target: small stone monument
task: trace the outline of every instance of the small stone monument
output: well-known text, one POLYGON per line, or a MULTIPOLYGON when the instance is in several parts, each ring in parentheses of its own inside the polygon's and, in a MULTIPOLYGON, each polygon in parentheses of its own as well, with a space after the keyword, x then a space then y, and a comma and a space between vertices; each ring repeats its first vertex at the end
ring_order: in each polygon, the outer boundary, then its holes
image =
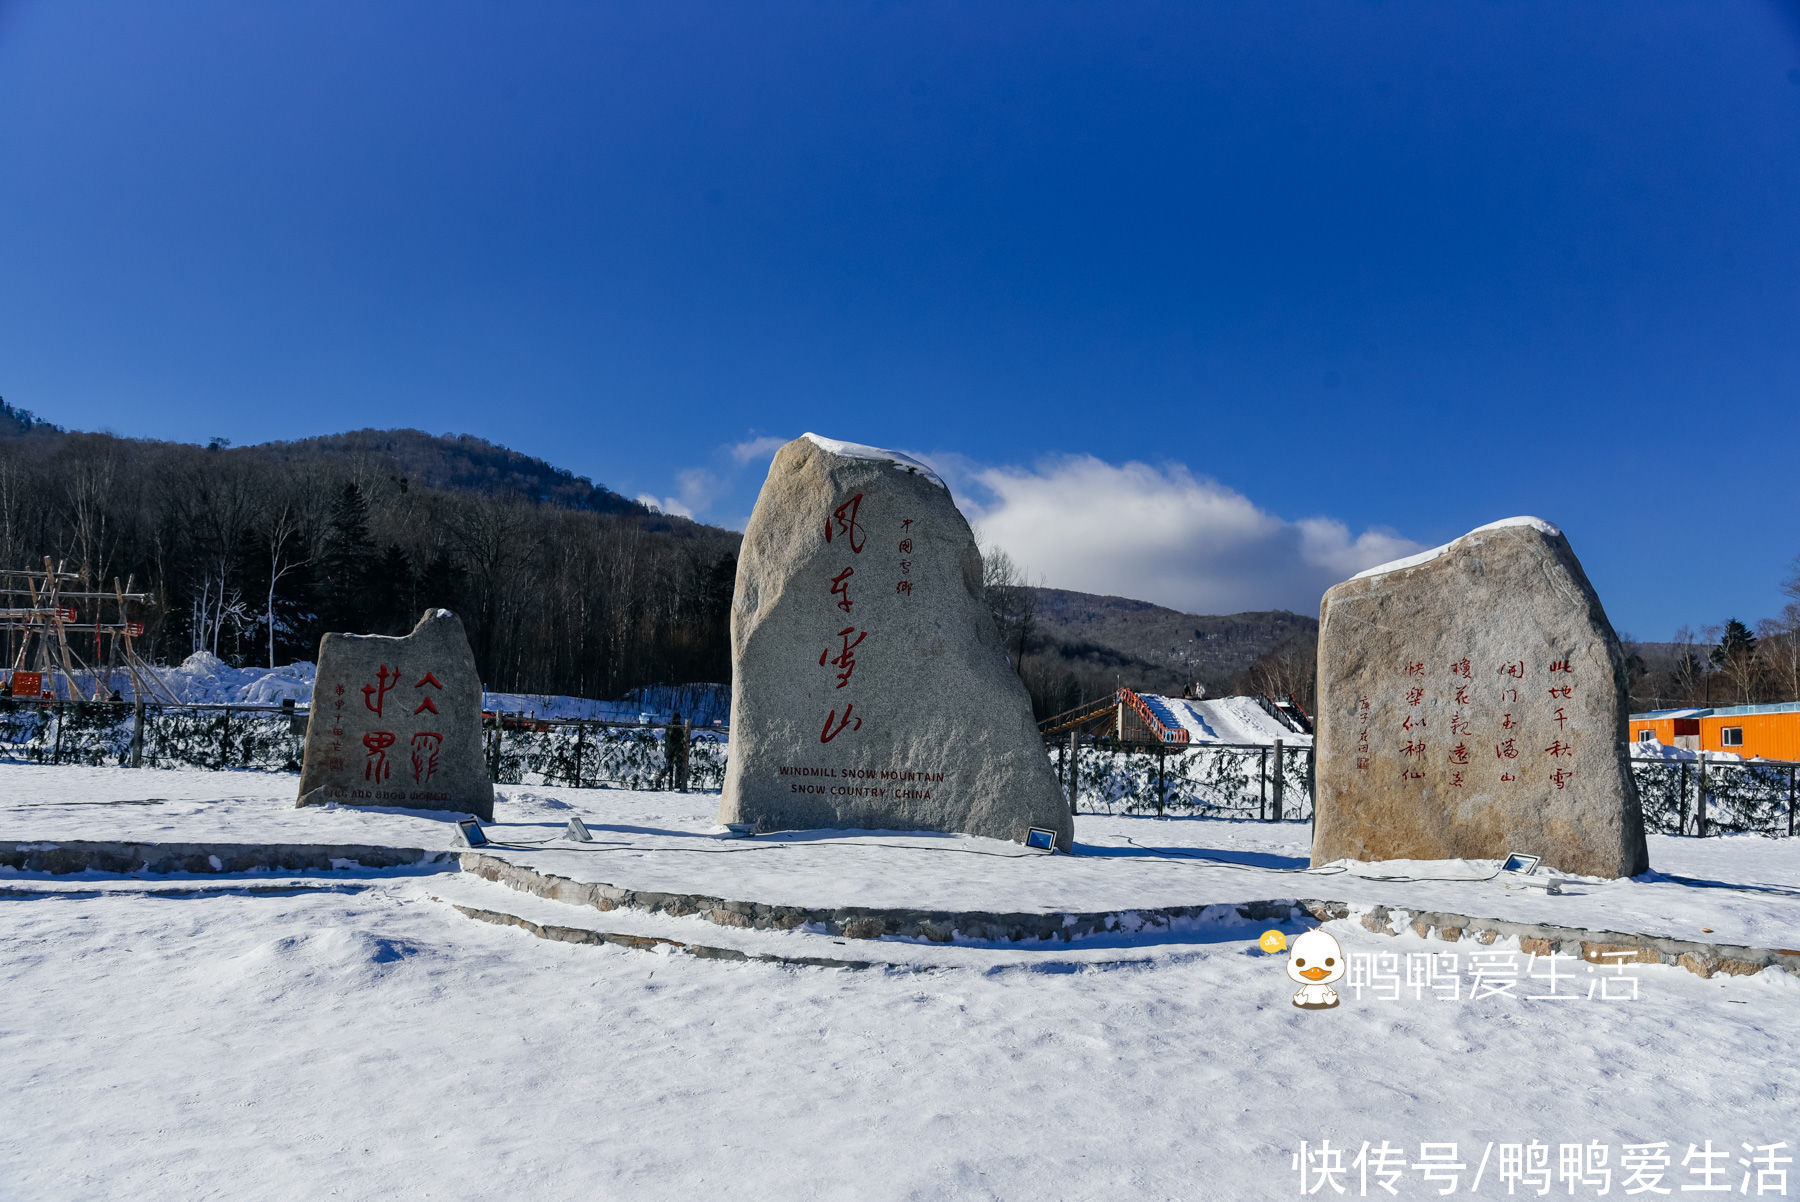
POLYGON ((428 610, 407 637, 328 633, 322 638, 308 723, 298 805, 331 803, 466 812, 491 821, 494 793, 484 757, 480 724, 481 685, 461 621, 447 609, 428 610))
POLYGON ((820 828, 935 830, 1022 841, 1030 827, 1049 828, 1065 851, 1072 841, 1072 819, 1032 716, 1028 695, 1008 661, 982 593, 982 566, 973 535, 943 482, 925 465, 907 456, 807 434, 778 450, 749 522, 741 549, 732 615, 733 717, 720 821, 765 831, 820 828))
POLYGON ((1621 647, 1583 570, 1559 529, 1536 518, 1515 518, 1479 528, 1443 547, 1367 571, 1328 590, 1322 602, 1318 658, 1317 799, 1312 861, 1505 857, 1511 851, 1540 855, 1544 865, 1577 874, 1607 877, 1635 875, 1648 869, 1645 835, 1627 748, 1626 675, 1621 647))

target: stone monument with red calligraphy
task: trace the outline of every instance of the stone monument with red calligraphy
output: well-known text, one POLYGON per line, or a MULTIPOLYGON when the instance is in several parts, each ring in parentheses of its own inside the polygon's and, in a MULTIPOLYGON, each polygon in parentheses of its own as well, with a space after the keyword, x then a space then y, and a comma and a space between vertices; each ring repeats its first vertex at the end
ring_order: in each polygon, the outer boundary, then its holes
POLYGON ((1499 859, 1514 851, 1539 855, 1546 867, 1603 878, 1635 875, 1648 869, 1645 834, 1628 756, 1625 662, 1620 644, 1584 571, 1559 529, 1536 518, 1515 518, 1485 526, 1433 551, 1370 570, 1329 590, 1322 601, 1318 656, 1317 799, 1312 861, 1463 858, 1499 859))
POLYGON ((407 637, 326 633, 321 642, 307 732, 298 805, 331 803, 464 812, 492 820, 494 792, 483 752, 480 724, 481 688, 472 653, 460 620, 448 610, 429 610, 407 637))
POLYGON ((1028 695, 1006 656, 982 593, 982 568, 974 537, 943 482, 925 465, 902 454, 807 435, 778 450, 743 537, 732 615, 733 683, 732 726, 720 821, 765 831, 821 828, 929 830, 1022 840, 1032 826, 1051 830, 1065 851, 1072 840, 1072 818, 1032 717, 1028 695))

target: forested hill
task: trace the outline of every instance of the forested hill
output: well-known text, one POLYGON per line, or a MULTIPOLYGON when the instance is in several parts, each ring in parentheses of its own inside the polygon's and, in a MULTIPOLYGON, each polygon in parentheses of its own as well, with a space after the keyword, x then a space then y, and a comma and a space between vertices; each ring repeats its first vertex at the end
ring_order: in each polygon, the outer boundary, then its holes
POLYGON ((431 488, 511 496, 536 503, 600 513, 630 513, 648 517, 651 511, 637 502, 546 462, 469 435, 436 436, 412 429, 390 430, 362 430, 289 442, 270 442, 247 448, 286 462, 303 464, 324 456, 348 462, 360 460, 381 464, 382 469, 410 483, 431 488))
POLYGON ((325 629, 404 634, 428 606, 448 607, 464 616, 484 680, 493 688, 609 697, 648 682, 729 679, 728 627, 739 534, 654 511, 549 464, 472 437, 367 430, 315 439, 244 447, 190 445, 66 431, 0 401, 0 565, 19 568, 51 558, 102 583, 130 577, 157 597, 146 637, 153 657, 175 662, 202 648, 238 665, 312 659, 325 629))

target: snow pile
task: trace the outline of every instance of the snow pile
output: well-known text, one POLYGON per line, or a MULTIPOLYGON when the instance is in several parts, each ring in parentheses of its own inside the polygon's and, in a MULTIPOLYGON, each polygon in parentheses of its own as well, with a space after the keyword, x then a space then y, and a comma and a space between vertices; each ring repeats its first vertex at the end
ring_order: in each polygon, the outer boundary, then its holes
POLYGON ((271 669, 252 667, 234 668, 207 652, 199 650, 177 667, 157 669, 157 674, 175 697, 188 704, 276 705, 291 698, 298 706, 310 703, 315 670, 314 663, 302 662, 271 669))
MULTIPOLYGON (((667 724, 677 712, 696 727, 724 724, 730 719, 730 686, 703 683, 679 685, 653 685, 631 690, 621 699, 609 701, 562 695, 484 692, 483 710, 527 715, 543 719, 638 723, 647 715, 650 723, 667 724)), ((178 667, 157 669, 159 677, 177 699, 187 704, 276 706, 291 698, 300 709, 310 705, 316 665, 305 661, 271 669, 256 667, 234 668, 206 651, 194 653, 178 667)), ((117 677, 126 700, 131 699, 130 681, 117 677)))

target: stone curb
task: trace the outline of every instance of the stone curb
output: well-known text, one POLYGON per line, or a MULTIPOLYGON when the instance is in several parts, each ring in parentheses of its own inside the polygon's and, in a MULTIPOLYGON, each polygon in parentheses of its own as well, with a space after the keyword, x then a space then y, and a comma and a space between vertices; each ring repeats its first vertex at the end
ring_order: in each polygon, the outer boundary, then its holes
POLYGON ((947 944, 956 938, 999 943, 1032 940, 1071 942, 1096 935, 1129 933, 1148 927, 1167 926, 1178 920, 1276 922, 1294 919, 1299 903, 1289 900, 1246 902, 1087 913, 1005 913, 862 907, 816 908, 738 901, 702 895, 632 890, 598 882, 580 882, 477 852, 462 853, 462 871, 517 890, 568 904, 588 906, 603 911, 630 908, 679 917, 696 916, 724 927, 786 931, 808 926, 828 934, 863 940, 887 936, 947 944))
POLYGON ((1070 942, 1097 935, 1116 934, 1172 925, 1180 920, 1282 922, 1303 914, 1321 923, 1355 917, 1371 932, 1396 936, 1405 930, 1446 941, 1472 940, 1486 946, 1501 938, 1518 937, 1522 951, 1544 955, 1562 951, 1602 965, 1620 962, 1670 964, 1708 978, 1718 972, 1743 976, 1776 966, 1800 977, 1800 950, 1708 943, 1645 935, 1518 922, 1320 899, 1279 899, 1090 913, 989 913, 855 907, 821 908, 773 905, 698 895, 634 890, 599 882, 579 882, 476 851, 461 856, 462 871, 536 896, 604 911, 629 908, 674 916, 696 916, 721 926, 765 930, 792 930, 805 926, 845 938, 870 939, 886 936, 946 943, 956 938, 999 943, 1035 940, 1070 942))
POLYGON ((173 843, 27 840, 0 842, 0 867, 59 875, 87 872, 218 875, 272 869, 288 871, 331 871, 348 862, 366 870, 453 862, 455 852, 356 844, 338 845, 228 843, 173 843))
POLYGON ((608 944, 637 950, 656 951, 664 947, 702 959, 745 962, 761 962, 792 966, 862 970, 882 968, 914 972, 934 971, 931 967, 864 960, 848 960, 824 957, 786 956, 770 953, 750 953, 735 949, 710 946, 655 936, 642 936, 549 924, 541 924, 509 913, 450 902, 455 910, 469 918, 498 925, 519 927, 541 939, 577 944, 600 945, 608 944))
POLYGON ((1471 940, 1485 946, 1501 938, 1518 937, 1522 952, 1546 956, 1556 953, 1576 955, 1592 964, 1657 963, 1680 967, 1708 979, 1716 973, 1750 975, 1772 967, 1800 976, 1800 949, 1754 947, 1686 940, 1640 934, 1478 918, 1452 913, 1418 911, 1380 905, 1352 907, 1342 902, 1304 901, 1297 903, 1320 922, 1354 917, 1370 932, 1395 936, 1407 931, 1422 937, 1454 942, 1471 940))

